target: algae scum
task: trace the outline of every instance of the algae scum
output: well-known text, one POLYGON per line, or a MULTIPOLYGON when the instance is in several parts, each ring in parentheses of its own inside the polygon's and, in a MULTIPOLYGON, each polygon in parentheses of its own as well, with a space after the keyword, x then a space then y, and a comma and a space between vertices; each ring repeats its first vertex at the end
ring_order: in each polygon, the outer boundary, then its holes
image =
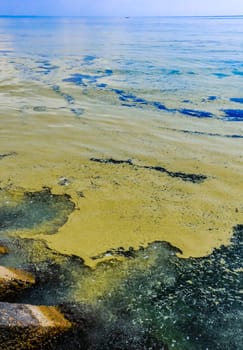
POLYGON ((0 257, 0 265, 19 267, 36 274, 38 285, 9 301, 26 302, 35 304, 58 305, 67 317, 76 322, 76 327, 60 339, 54 339, 52 345, 46 345, 45 349, 118 349, 123 350, 136 349, 217 350, 242 349, 243 339, 241 330, 242 322, 242 295, 240 291, 242 287, 241 270, 243 225, 235 226, 230 246, 222 246, 207 257, 182 259, 177 256, 178 250, 167 243, 161 242, 152 243, 146 248, 141 248, 137 251, 132 250, 126 251, 120 248, 119 253, 126 258, 123 262, 113 260, 101 263, 93 270, 85 266, 80 258, 62 255, 48 248, 43 241, 18 238, 18 232, 24 229, 40 231, 47 227, 47 234, 54 234, 58 227, 66 222, 68 216, 75 208, 68 195, 53 195, 49 189, 37 192, 9 192, 9 190, 1 190, 1 242, 9 246, 10 254, 0 257), (107 281, 107 287, 102 286, 98 293, 99 283, 107 281))
POLYGON ((8 246, 9 254, 0 255, 0 265, 21 268, 36 275, 36 285, 9 300, 35 304, 58 305, 66 316, 75 323, 75 327, 59 339, 51 339, 44 349, 131 350, 149 349, 204 350, 242 350, 242 273, 243 175, 243 108, 242 35, 243 29, 242 18, 41 18, 0 18, 0 122, 0 244, 8 246))

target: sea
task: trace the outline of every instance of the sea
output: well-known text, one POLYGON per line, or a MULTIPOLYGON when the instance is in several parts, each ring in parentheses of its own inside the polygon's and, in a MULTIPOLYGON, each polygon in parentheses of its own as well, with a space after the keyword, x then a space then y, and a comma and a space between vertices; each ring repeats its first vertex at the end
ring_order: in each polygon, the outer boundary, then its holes
MULTIPOLYGON (((138 350, 142 349, 209 350, 242 350, 242 290, 243 176, 243 16, 179 17, 5 17, 0 18, 0 243, 9 247, 9 255, 0 256, 0 265, 26 269, 36 274, 40 282, 38 286, 18 297, 16 301, 37 304, 60 305, 80 320, 80 315, 87 319, 86 333, 69 339, 68 349, 105 349, 138 350)), ((64 340, 55 348, 67 349, 64 340)))

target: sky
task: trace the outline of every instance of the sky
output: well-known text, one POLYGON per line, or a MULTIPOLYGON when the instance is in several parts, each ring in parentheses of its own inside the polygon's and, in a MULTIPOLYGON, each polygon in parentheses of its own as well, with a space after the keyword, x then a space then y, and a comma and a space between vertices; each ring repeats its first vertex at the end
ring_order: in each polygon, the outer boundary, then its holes
POLYGON ((243 15, 243 0, 0 0, 0 15, 10 15, 57 16, 130 16, 172 16, 229 15, 243 15))

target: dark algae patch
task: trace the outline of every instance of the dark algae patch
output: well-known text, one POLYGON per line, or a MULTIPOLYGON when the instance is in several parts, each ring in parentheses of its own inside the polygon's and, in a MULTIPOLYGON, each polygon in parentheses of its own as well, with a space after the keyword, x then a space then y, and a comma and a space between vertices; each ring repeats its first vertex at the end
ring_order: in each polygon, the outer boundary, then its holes
POLYGON ((77 117, 81 117, 79 116, 83 115, 84 111, 82 108, 71 108, 70 111, 77 117))
POLYGON ((40 230, 44 229, 44 232, 48 234, 54 233, 58 227, 62 226, 67 220, 69 215, 74 209, 74 204, 68 195, 53 195, 49 189, 46 189, 38 192, 25 192, 20 200, 15 202, 14 199, 14 195, 6 194, 3 189, 0 194, 1 198, 0 213, 0 232, 7 231, 28 229, 35 229, 40 230), (7 200, 3 200, 6 196, 7 200))
POLYGON ((202 174, 192 174, 181 172, 174 172, 160 166, 155 166, 137 165, 133 163, 131 159, 125 160, 117 160, 112 158, 108 159, 92 158, 90 158, 90 160, 96 162, 104 164, 125 164, 139 168, 154 170, 159 172, 164 173, 174 178, 179 178, 184 181, 188 181, 194 183, 201 183, 207 179, 207 176, 202 174))
POLYGON ((122 164, 135 165, 133 164, 131 159, 125 160, 117 160, 112 158, 106 159, 94 158, 90 158, 90 160, 96 162, 106 164, 122 164))
POLYGON ((17 154, 16 152, 11 152, 7 153, 4 153, 0 154, 0 160, 4 158, 13 156, 17 154))
POLYGON ((182 172, 174 172, 170 171, 163 167, 157 166, 144 166, 145 169, 149 169, 165 173, 171 177, 179 178, 184 181, 188 181, 194 183, 200 183, 206 180, 207 178, 207 176, 200 174, 190 174, 182 172))

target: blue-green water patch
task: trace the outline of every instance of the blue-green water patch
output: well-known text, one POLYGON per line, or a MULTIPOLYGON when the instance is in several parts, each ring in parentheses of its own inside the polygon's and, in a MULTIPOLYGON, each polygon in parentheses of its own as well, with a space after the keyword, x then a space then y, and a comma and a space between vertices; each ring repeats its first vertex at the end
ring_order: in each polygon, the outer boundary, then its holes
POLYGON ((109 69, 106 69, 104 73, 105 76, 111 76, 113 74, 113 70, 109 69))
POLYGON ((100 83, 96 85, 96 87, 101 88, 106 88, 107 86, 107 84, 105 83, 100 83))
POLYGON ((53 195, 49 189, 37 192, 25 192, 20 200, 16 201, 14 199, 14 193, 10 194, 4 190, 1 190, 0 195, 0 232, 5 232, 28 229, 29 230, 41 230, 48 234, 52 234, 67 221, 68 217, 74 209, 74 204, 68 195, 53 195))
POLYGON ((55 65, 53 65, 47 60, 43 60, 36 62, 41 64, 36 67, 41 70, 38 71, 38 73, 43 73, 41 74, 47 75, 53 71, 54 70, 58 69, 59 67, 55 65))
MULTIPOLYGON (((132 329, 140 329, 140 342, 143 335, 149 334, 158 341, 167 343, 169 349, 182 350, 219 350, 242 349, 243 338, 241 328, 243 317, 241 312, 242 306, 242 298, 240 291, 242 284, 242 273, 237 269, 241 269, 243 226, 239 225, 235 229, 234 237, 229 247, 222 246, 207 257, 195 259, 180 259, 176 255, 177 250, 164 243, 153 243, 148 249, 142 250, 136 254, 145 259, 152 253, 156 256, 154 263, 145 271, 133 270, 125 279, 115 291, 105 297, 103 301, 103 308, 108 311, 106 328, 126 324, 127 333, 123 337, 132 344, 132 329)), ((107 332, 100 349, 109 349, 108 345, 112 338, 107 332)), ((113 338, 113 346, 120 346, 113 338)), ((156 347, 151 349, 162 349, 156 347)), ((129 349, 128 345, 125 349, 129 349)))
POLYGON ((164 110, 171 111, 171 109, 167 109, 165 105, 159 102, 154 101, 156 102, 151 102, 152 106, 153 106, 157 109, 160 110, 164 110))
POLYGON ((208 96, 207 100, 210 101, 214 101, 218 99, 218 97, 213 95, 209 96, 208 96))
POLYGON ((212 118, 213 116, 213 114, 209 112, 197 110, 188 109, 182 108, 183 109, 178 109, 178 112, 185 115, 192 117, 201 118, 212 118))
POLYGON ((97 80, 97 76, 94 76, 85 74, 75 73, 76 74, 72 74, 71 77, 63 79, 64 82, 68 82, 73 83, 76 85, 77 85, 85 87, 89 85, 86 84, 91 83, 96 83, 97 80))
POLYGON ((231 103, 232 102, 239 103, 243 104, 243 98, 230 98, 231 103))
POLYGON ((168 74, 171 75, 179 75, 182 73, 177 69, 173 69, 169 71, 168 74))
POLYGON ((213 73, 213 75, 220 79, 224 78, 229 77, 229 75, 224 73, 218 73, 220 72, 216 73, 213 73))
POLYGON ((98 74, 101 74, 99 75, 95 75, 76 73, 72 74, 70 77, 63 79, 64 82, 68 82, 72 83, 76 85, 86 87, 90 85, 88 84, 93 84, 97 83, 98 79, 111 76, 113 73, 114 72, 110 69, 106 69, 103 71, 97 71, 98 74))
POLYGON ((232 71, 232 72, 234 75, 243 76, 243 71, 235 70, 232 71))
POLYGON ((135 94, 126 92, 123 90, 115 88, 112 88, 109 90, 114 92, 118 95, 119 99, 119 100, 123 102, 122 105, 124 106, 141 108, 146 105, 147 106, 153 107, 159 110, 163 110, 169 112, 176 112, 174 111, 176 110, 167 108, 163 103, 156 101, 149 101, 144 98, 140 97, 137 97, 135 94))
POLYGON ((88 55, 84 56, 83 60, 85 64, 91 64, 96 60, 97 56, 91 55, 88 55))
POLYGON ((243 110, 237 109, 222 109, 222 110, 224 113, 225 114, 224 119, 228 121, 234 121, 238 122, 243 121, 243 110))

